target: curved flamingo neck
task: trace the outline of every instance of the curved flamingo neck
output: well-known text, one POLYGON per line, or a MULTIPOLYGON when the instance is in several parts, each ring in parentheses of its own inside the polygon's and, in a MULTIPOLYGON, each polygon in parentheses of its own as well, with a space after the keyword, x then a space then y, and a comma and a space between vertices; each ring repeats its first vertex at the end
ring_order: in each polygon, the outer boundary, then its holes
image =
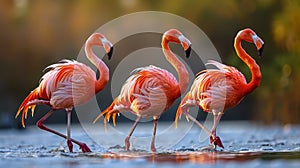
POLYGON ((183 94, 186 90, 188 86, 189 82, 189 75, 187 70, 185 66, 175 55, 170 49, 168 44, 169 42, 169 40, 165 39, 163 39, 162 44, 164 54, 169 63, 174 67, 178 75, 179 81, 180 94, 183 94))
POLYGON ((99 71, 100 75, 99 80, 98 78, 95 82, 95 93, 96 93, 103 89, 108 82, 109 80, 109 70, 105 63, 99 58, 96 56, 92 49, 92 48, 94 45, 87 43, 85 47, 85 51, 86 55, 90 62, 96 66, 99 71))
POLYGON ((250 82, 246 85, 246 94, 251 92, 257 87, 260 85, 261 77, 262 77, 261 74, 260 68, 259 66, 252 57, 248 54, 246 52, 242 47, 242 43, 241 45, 243 38, 242 40, 239 36, 235 38, 235 41, 234 46, 237 53, 237 54, 242 61, 248 66, 251 72, 252 77, 250 82))

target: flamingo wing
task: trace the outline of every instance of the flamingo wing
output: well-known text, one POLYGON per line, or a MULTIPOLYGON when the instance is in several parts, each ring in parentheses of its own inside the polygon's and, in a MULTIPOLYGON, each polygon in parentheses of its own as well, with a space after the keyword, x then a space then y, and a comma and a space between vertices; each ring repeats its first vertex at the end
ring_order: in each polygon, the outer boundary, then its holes
MULTIPOLYGON (((178 91, 178 83, 176 79, 172 74, 165 70, 152 65, 146 67, 135 69, 132 73, 134 74, 129 77, 122 87, 119 97, 119 104, 125 104, 129 106, 132 112, 139 114, 145 117, 150 116, 154 116, 159 115, 166 109, 170 106, 170 98, 172 97, 170 93, 176 87, 178 91)), ((175 91, 173 94, 177 94, 175 91)))
POLYGON ((232 107, 232 106, 237 104, 241 99, 241 87, 246 84, 246 80, 242 73, 239 72, 236 68, 229 66, 223 64, 213 60, 209 60, 208 64, 215 65, 218 69, 209 69, 201 71, 197 76, 192 86, 190 92, 193 100, 199 100, 199 104, 202 109, 208 112, 216 111, 221 112, 228 108, 232 107))
POLYGON ((51 69, 41 78, 40 85, 40 92, 42 98, 50 99, 50 104, 55 108, 70 108, 76 105, 82 104, 88 101, 94 92, 94 88, 93 88, 96 77, 95 73, 92 69, 85 65, 74 60, 73 61, 69 60, 64 60, 58 63, 49 66, 45 69, 51 69))

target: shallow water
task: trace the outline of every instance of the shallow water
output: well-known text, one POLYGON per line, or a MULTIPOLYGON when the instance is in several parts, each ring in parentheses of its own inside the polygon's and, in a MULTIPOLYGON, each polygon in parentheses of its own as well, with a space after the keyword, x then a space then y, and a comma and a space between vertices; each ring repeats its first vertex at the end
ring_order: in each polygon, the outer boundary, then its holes
MULTIPOLYGON (((199 167, 199 165, 204 165, 208 167, 238 167, 242 165, 244 167, 300 167, 300 126, 270 126, 268 127, 252 123, 238 122, 222 122, 218 129, 218 134, 221 138, 225 147, 224 149, 217 148, 216 150, 200 150, 208 144, 208 139, 200 140, 199 135, 202 132, 194 126, 179 143, 169 148, 165 148, 161 145, 157 147, 158 153, 152 153, 148 151, 150 141, 142 145, 132 143, 132 149, 128 152, 124 150, 124 139, 114 139, 114 135, 106 132, 98 133, 102 138, 106 138, 114 144, 108 147, 99 146, 96 142, 87 135, 79 125, 72 127, 72 137, 87 143, 93 152, 89 153, 82 153, 74 143, 74 153, 69 153, 64 140, 56 136, 38 129, 34 126, 30 127, 25 130, 0 130, 0 167, 88 167, 92 166, 113 167, 155 167, 159 166, 161 168, 172 167, 176 164, 180 167, 199 167)), ((52 127, 62 132, 66 131, 64 125, 53 125, 52 127)), ((152 129, 151 125, 143 125, 143 130, 151 133, 152 129)), ((118 124, 117 127, 121 127, 125 130, 129 130, 130 125, 126 124, 118 124)), ((170 133, 170 138, 177 138, 170 133)), ((159 123, 161 126, 165 123, 159 123)))

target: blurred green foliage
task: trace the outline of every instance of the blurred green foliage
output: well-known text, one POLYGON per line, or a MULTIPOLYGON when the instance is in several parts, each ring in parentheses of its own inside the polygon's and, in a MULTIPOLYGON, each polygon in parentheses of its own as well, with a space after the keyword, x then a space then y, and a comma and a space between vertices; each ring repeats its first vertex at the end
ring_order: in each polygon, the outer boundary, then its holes
MULTIPOLYGON (((298 88, 300 84, 300 42, 298 33, 300 29, 300 1, 296 0, 228 0, 224 1, 210 0, 121 0, 112 1, 96 0, 77 0, 69 1, 47 0, 8 0, 0 2, 0 58, 1 66, 0 73, 2 78, 0 82, 1 96, 0 104, 2 112, 14 113, 24 97, 37 85, 43 69, 48 65, 64 58, 75 59, 86 38, 100 26, 113 19, 126 14, 139 11, 150 10, 169 12, 182 16, 196 24, 208 35, 216 47, 224 62, 237 67, 246 75, 247 79, 251 77, 248 69, 236 56, 233 46, 233 39, 238 31, 246 27, 252 28, 265 42, 265 51, 262 59, 256 59, 262 70, 263 78, 261 85, 247 100, 252 107, 250 113, 251 119, 261 120, 267 123, 300 123, 300 93, 298 88)), ((245 43, 244 45, 248 52, 255 57, 256 52, 254 47, 245 43)))

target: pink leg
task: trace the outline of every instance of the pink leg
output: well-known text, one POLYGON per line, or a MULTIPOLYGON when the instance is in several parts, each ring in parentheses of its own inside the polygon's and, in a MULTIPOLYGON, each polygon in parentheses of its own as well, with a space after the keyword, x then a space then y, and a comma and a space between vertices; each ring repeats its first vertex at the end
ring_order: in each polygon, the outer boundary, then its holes
POLYGON ((217 113, 219 114, 214 114, 214 122, 212 130, 212 135, 210 137, 210 142, 213 143, 218 146, 224 148, 224 147, 221 140, 217 135, 216 137, 216 129, 222 116, 222 113, 217 113))
POLYGON ((217 113, 219 114, 214 114, 214 123, 212 129, 212 133, 215 137, 216 135, 216 129, 222 116, 222 113, 217 113))
POLYGON ((26 104, 26 106, 30 106, 39 104, 43 104, 47 105, 51 107, 50 101, 49 100, 45 100, 35 99, 31 101, 26 104))
POLYGON ((155 139, 157 126, 158 118, 154 117, 154 121, 153 119, 154 124, 152 137, 151 146, 151 150, 152 152, 156 152, 155 143, 155 139))
POLYGON ((189 103, 183 103, 185 104, 181 106, 182 112, 182 113, 186 115, 186 117, 192 121, 196 124, 202 129, 209 135, 211 135, 211 131, 208 129, 202 124, 192 116, 187 112, 189 112, 189 108, 193 106, 198 105, 200 107, 202 106, 199 103, 199 102, 195 104, 195 103, 196 102, 192 101, 189 103))
MULTIPOLYGON (((217 136, 216 135, 216 128, 220 120, 223 113, 218 113, 218 115, 217 116, 214 112, 214 122, 213 126, 212 131, 211 131, 204 126, 204 125, 199 122, 192 116, 188 113, 188 109, 187 106, 183 106, 185 107, 182 107, 183 113, 191 120, 201 128, 207 133, 210 135, 210 143, 214 143, 213 144, 221 147, 224 148, 224 147, 219 137, 217 136)), ((198 101, 198 106, 201 107, 201 106, 198 101)), ((189 104, 192 105, 194 104, 189 104)))
POLYGON ((54 130, 47 127, 43 124, 46 119, 53 114, 54 110, 55 109, 51 109, 48 113, 39 120, 36 125, 41 129, 52 133, 64 138, 68 140, 67 141, 70 152, 72 152, 72 150, 71 146, 72 142, 73 142, 80 146, 80 148, 82 151, 83 152, 91 152, 91 151, 86 144, 80 142, 69 137, 69 139, 67 136, 60 133, 54 130))
POLYGON ((137 118, 130 131, 125 140, 125 149, 128 151, 130 147, 130 141, 129 141, 131 136, 135 129, 138 123, 141 118, 141 116, 137 116, 137 118))
POLYGON ((217 136, 216 135, 216 128, 218 124, 222 114, 220 113, 218 116, 214 115, 214 122, 212 132, 210 131, 204 126, 199 122, 192 116, 190 114, 186 114, 187 117, 195 123, 206 132, 210 135, 210 143, 214 143, 213 144, 221 147, 224 148, 224 147, 219 137, 217 136))
POLYGON ((210 130, 209 130, 202 124, 194 118, 194 117, 187 113, 186 116, 192 121, 196 124, 202 129, 210 135, 212 134, 210 130))
POLYGON ((67 111, 67 139, 66 137, 67 141, 67 144, 70 152, 73 152, 73 145, 71 139, 70 141, 71 133, 70 127, 71 123, 71 110, 67 109, 69 110, 65 110, 67 111))

